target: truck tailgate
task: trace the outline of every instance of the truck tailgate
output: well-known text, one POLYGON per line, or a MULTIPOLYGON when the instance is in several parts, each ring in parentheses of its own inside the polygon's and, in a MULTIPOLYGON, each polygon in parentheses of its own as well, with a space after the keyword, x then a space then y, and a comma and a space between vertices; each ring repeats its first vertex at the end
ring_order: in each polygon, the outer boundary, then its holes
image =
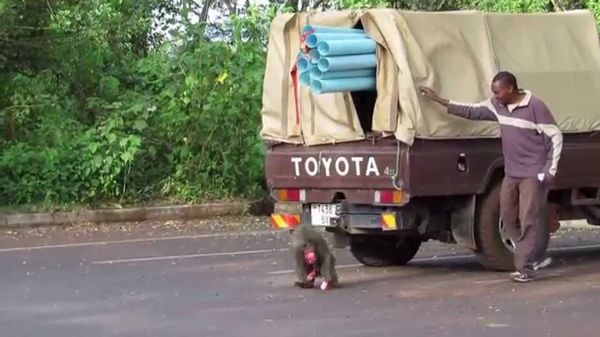
POLYGON ((305 147, 287 144, 275 146, 267 151, 265 168, 266 172, 267 183, 270 188, 289 188, 343 190, 359 189, 363 190, 384 189, 394 189, 393 178, 398 184, 401 180, 401 166, 405 148, 392 139, 384 139, 374 144, 370 141, 364 141, 331 145, 305 147))

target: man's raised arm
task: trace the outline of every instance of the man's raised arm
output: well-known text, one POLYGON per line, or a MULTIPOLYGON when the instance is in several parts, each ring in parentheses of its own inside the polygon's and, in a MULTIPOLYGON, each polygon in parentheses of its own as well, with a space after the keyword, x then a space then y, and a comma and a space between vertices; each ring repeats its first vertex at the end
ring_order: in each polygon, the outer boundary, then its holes
POLYGON ((447 112, 460 117, 472 120, 486 120, 497 121, 497 117, 494 111, 495 109, 489 99, 480 103, 472 104, 455 102, 441 97, 434 91, 427 87, 420 87, 419 89, 422 95, 427 98, 430 99, 447 108, 447 112))

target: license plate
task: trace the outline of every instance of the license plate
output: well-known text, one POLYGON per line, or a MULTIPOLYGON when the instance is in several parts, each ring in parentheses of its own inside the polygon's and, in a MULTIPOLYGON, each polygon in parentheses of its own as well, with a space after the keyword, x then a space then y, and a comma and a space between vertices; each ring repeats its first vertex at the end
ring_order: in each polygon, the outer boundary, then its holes
POLYGON ((340 217, 337 211, 338 205, 336 204, 311 204, 311 221, 312 225, 317 226, 333 226, 333 220, 334 220, 340 217))

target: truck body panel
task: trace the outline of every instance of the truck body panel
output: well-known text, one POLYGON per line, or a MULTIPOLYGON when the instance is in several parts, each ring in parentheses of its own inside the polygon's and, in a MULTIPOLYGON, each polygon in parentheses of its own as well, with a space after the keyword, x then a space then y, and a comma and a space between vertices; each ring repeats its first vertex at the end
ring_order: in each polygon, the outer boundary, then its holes
MULTIPOLYGON (((268 188, 300 188, 306 190, 306 202, 333 202, 336 193, 342 193, 347 201, 360 204, 373 204, 373 190, 402 188, 411 198, 479 194, 484 192, 494 174, 503 174, 503 158, 499 139, 431 140, 417 140, 411 147, 390 139, 367 141, 308 147, 284 144, 275 146, 268 150, 266 160, 266 175, 268 188)), ((600 133, 590 134, 564 134, 564 144, 554 189, 568 189, 588 187, 600 187, 600 133)))

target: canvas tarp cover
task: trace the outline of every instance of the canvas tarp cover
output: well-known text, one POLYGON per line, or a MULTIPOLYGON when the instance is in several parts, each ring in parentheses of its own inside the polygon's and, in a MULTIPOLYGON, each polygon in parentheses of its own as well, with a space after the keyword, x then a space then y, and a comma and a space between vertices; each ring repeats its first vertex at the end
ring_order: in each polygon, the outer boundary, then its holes
POLYGON ((477 102, 489 97, 490 80, 498 70, 509 70, 517 76, 520 87, 528 89, 547 103, 564 133, 578 133, 600 130, 600 48, 595 21, 591 13, 586 11, 545 14, 494 14, 471 11, 432 13, 376 9, 372 10, 288 14, 280 15, 273 21, 269 43, 264 83, 262 116, 263 128, 261 133, 264 139, 310 145, 360 140, 365 137, 350 93, 313 95, 307 87, 295 87, 291 73, 300 45, 300 32, 305 24, 344 27, 352 27, 361 22, 366 32, 377 42, 377 98, 373 112, 372 131, 391 135, 408 144, 412 144, 415 138, 433 139, 464 138, 486 138, 499 136, 498 126, 492 122, 470 121, 448 115, 442 107, 421 98, 417 89, 420 84, 431 87, 444 97, 463 102, 477 102))

